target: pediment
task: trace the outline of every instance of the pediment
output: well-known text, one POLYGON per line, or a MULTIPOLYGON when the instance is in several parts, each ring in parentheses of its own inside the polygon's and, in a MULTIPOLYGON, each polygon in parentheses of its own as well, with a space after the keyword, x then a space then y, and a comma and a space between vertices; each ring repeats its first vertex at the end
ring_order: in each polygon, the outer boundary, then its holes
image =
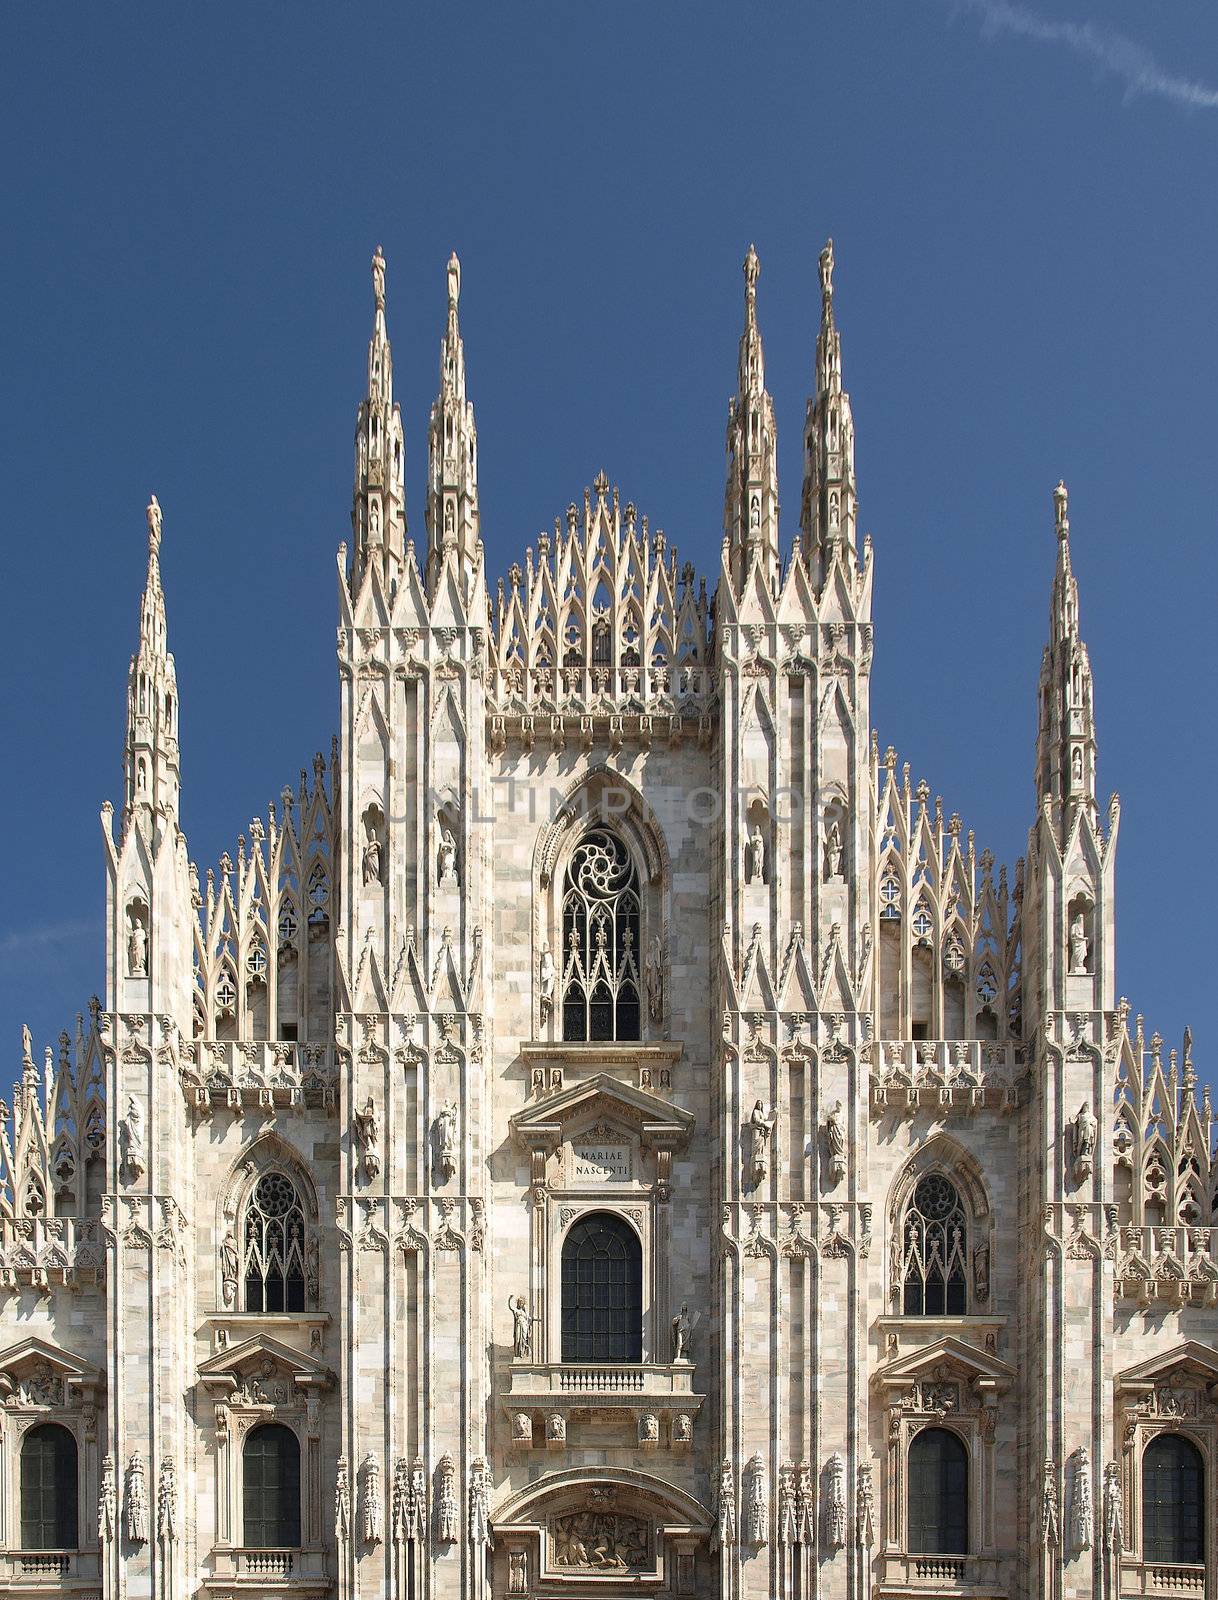
POLYGON ((515 1137, 531 1148, 553 1149, 575 1126, 600 1119, 640 1138, 644 1145, 670 1148, 685 1144, 696 1122, 692 1114, 648 1091, 621 1083, 605 1072, 587 1080, 556 1092, 513 1114, 510 1120, 515 1137))
POLYGON ((334 1381, 334 1374, 323 1363, 271 1336, 260 1333, 235 1346, 218 1351, 198 1366, 200 1383, 224 1395, 238 1394, 257 1404, 259 1391, 265 1393, 268 1402, 296 1390, 306 1392, 329 1389, 334 1381))
POLYGON ((62 1403, 66 1385, 80 1389, 97 1389, 104 1386, 105 1379, 102 1370, 84 1361, 72 1352, 50 1341, 30 1335, 0 1354, 0 1396, 17 1396, 27 1403, 52 1405, 62 1403))
POLYGON ((979 1392, 997 1394, 1010 1387, 1016 1376, 1015 1368, 992 1353, 953 1336, 945 1336, 928 1345, 885 1363, 875 1373, 873 1381, 882 1388, 893 1390, 910 1389, 913 1385, 937 1381, 942 1374, 948 1374, 979 1392))
POLYGON ((1197 1341, 1189 1340, 1123 1371, 1117 1378, 1117 1390, 1136 1391, 1145 1390, 1168 1378, 1188 1378, 1197 1383, 1210 1384, 1218 1383, 1218 1350, 1197 1341))

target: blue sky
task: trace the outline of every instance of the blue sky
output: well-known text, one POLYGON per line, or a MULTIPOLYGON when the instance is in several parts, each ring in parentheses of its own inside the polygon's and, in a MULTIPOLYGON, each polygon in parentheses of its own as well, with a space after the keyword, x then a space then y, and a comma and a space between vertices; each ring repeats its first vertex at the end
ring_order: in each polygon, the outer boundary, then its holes
POLYGON ((436 383, 448 251, 463 257, 462 327, 479 428, 483 529, 491 574, 501 574, 601 468, 712 577, 722 531, 723 433, 741 320, 741 260, 751 239, 761 255, 760 318, 777 415, 786 544, 798 521, 802 422, 818 309, 816 253, 832 233, 846 376, 856 416, 862 521, 877 547, 873 723, 1002 861, 1022 854, 1031 817, 1035 691, 1054 557, 1051 488, 1064 475, 1098 704, 1101 789, 1121 791, 1117 986, 1173 1043, 1190 1020, 1207 1077, 1218 862, 1203 841, 1215 779, 1215 444, 1218 12, 1211 4, 987 3, 535 5, 10 7, 0 62, 0 502, 6 565, 0 608, 8 646, 3 823, 9 845, 0 939, 0 1030, 16 1074, 21 1020, 49 1042, 101 985, 102 799, 120 801, 125 671, 135 639, 149 491, 164 507, 163 569, 181 694, 185 831, 205 869, 336 728, 334 549, 349 532, 351 440, 371 315, 368 257, 379 241, 388 256, 389 319, 407 435, 408 517, 421 540, 427 411, 436 383))

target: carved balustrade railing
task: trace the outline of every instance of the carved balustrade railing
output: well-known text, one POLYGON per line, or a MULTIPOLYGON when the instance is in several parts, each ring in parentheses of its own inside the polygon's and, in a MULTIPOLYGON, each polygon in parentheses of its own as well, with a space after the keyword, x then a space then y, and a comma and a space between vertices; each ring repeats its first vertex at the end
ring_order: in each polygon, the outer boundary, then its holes
POLYGON ((882 1558, 882 1574, 876 1591, 879 1597, 923 1593, 930 1595, 957 1594, 961 1596, 1009 1592, 1009 1580, 1004 1580, 1005 1563, 1002 1557, 993 1554, 960 1556, 945 1554, 891 1553, 882 1558))
POLYGON ((694 1365, 686 1360, 674 1363, 537 1364, 513 1361, 500 1397, 503 1410, 512 1418, 512 1436, 516 1446, 530 1446, 541 1439, 550 1447, 566 1445, 568 1421, 573 1417, 594 1413, 600 1421, 634 1419, 640 1448, 666 1446, 682 1450, 691 1444, 694 1418, 706 1397, 693 1391, 694 1365))
POLYGON ((1218 1227, 1146 1224, 1120 1227, 1116 1235, 1116 1298, 1136 1301, 1145 1305, 1159 1299, 1175 1305, 1218 1305, 1218 1227))
POLYGON ((337 1104, 338 1070, 334 1046, 325 1042, 185 1040, 181 1047, 180 1078, 189 1103, 203 1111, 224 1107, 236 1112, 249 1107, 265 1109, 303 1106, 333 1110, 337 1104))
POLYGON ((871 1041, 865 1048, 869 1054, 872 1109, 902 1111, 934 1106, 963 1111, 984 1108, 1012 1111, 1020 1104, 1020 1085, 1029 1065, 1026 1047, 1012 1041, 951 1040, 879 1041, 871 1041))
POLYGON ((0 1290, 15 1290, 26 1285, 48 1293, 52 1287, 61 1285, 70 1288, 99 1285, 105 1278, 105 1247, 99 1218, 43 1217, 0 1217, 0 1290))

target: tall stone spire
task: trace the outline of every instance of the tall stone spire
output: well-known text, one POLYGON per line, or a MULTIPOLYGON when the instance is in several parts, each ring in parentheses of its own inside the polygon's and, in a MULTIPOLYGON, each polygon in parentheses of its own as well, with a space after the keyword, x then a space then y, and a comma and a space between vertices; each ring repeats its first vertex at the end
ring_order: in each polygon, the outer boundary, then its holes
POLYGON ((358 409, 355 439, 355 465, 352 519, 354 550, 352 561, 353 586, 358 586, 370 565, 378 565, 388 586, 395 585, 404 557, 406 524, 404 488, 404 442, 400 408, 393 400, 392 355, 385 319, 385 259, 379 245, 371 261, 374 298, 374 327, 368 350, 367 392, 358 409))
POLYGON ((833 299, 834 250, 830 239, 819 256, 822 315, 816 346, 816 394, 808 400, 805 430, 805 466, 801 510, 801 526, 805 558, 818 583, 822 580, 834 554, 857 554, 857 491, 854 462, 854 429, 849 395, 843 390, 840 334, 835 323, 833 299))
POLYGON ((463 343, 459 328, 458 312, 461 284, 461 267, 456 253, 451 254, 447 268, 447 324, 441 346, 439 391, 430 413, 427 523, 429 537, 428 582, 430 588, 445 558, 452 552, 464 578, 474 568, 480 537, 477 474, 477 440, 473 406, 467 398, 463 343))
POLYGON ((761 266, 755 249, 751 244, 743 265, 745 284, 745 324, 739 347, 737 395, 730 401, 726 443, 725 539, 729 548, 730 568, 737 593, 743 590, 754 563, 759 564, 771 591, 776 592, 780 574, 778 535, 778 501, 776 459, 776 431, 773 402, 765 387, 764 358, 756 311, 756 286, 761 266))
POLYGON ((180 775, 177 690, 174 660, 167 648, 167 625, 159 562, 163 513, 154 494, 146 510, 148 537, 148 569, 141 605, 139 646, 129 666, 127 730, 124 760, 126 798, 123 830, 138 815, 146 821, 150 835, 159 823, 178 831, 180 775))
POLYGON ((1058 543, 1057 565, 1052 589, 1049 635, 1041 666, 1037 751, 1037 798, 1042 807, 1047 799, 1063 822, 1071 807, 1081 803, 1094 814, 1096 745, 1092 678, 1086 646, 1080 637, 1078 587, 1071 567, 1067 489, 1060 481, 1054 492, 1055 523, 1058 543))

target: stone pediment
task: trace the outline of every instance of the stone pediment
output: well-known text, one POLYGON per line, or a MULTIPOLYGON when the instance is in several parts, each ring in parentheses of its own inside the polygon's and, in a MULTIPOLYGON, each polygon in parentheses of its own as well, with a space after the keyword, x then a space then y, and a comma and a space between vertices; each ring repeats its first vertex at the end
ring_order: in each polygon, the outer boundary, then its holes
POLYGON ((0 1397, 15 1397, 24 1404, 55 1405, 64 1403, 66 1387, 89 1392, 104 1387, 104 1373, 66 1349, 36 1336, 29 1336, 0 1354, 0 1397))
POLYGON ((221 1397, 238 1396, 253 1404, 279 1403, 298 1392, 305 1395, 330 1389, 335 1375, 321 1362, 266 1334, 258 1334, 239 1345, 219 1351, 200 1364, 198 1370, 200 1383, 221 1397))
POLYGON ((1197 1341, 1189 1340, 1123 1371, 1117 1378, 1117 1392, 1141 1393, 1149 1391, 1168 1378, 1185 1378, 1202 1385, 1218 1385, 1218 1350, 1197 1341))
POLYGON ((875 1372, 873 1382, 889 1392, 908 1391, 917 1386, 935 1382, 947 1375, 963 1383, 979 1396, 994 1396, 1007 1390, 1015 1380, 1015 1369, 995 1355, 953 1336, 947 1336, 917 1350, 890 1360, 875 1372))
POLYGON ((640 1138, 645 1147, 673 1149, 685 1145, 696 1122, 692 1114, 649 1091, 623 1084, 606 1073, 601 1073, 585 1081, 559 1091, 513 1114, 510 1120, 514 1135, 530 1149, 553 1150, 573 1124, 589 1119, 603 1119, 640 1138))

